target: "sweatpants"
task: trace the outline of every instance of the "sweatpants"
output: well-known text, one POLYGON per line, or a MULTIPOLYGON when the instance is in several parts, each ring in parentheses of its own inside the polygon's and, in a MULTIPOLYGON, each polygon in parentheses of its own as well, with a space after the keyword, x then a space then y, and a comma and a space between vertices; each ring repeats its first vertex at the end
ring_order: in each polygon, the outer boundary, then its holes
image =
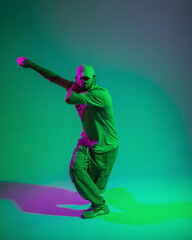
POLYGON ((91 147, 87 145, 83 139, 79 139, 76 147, 73 153, 70 165, 69 171, 71 179, 75 186, 79 194, 85 199, 89 201, 94 204, 102 204, 104 199, 99 192, 104 192, 112 169, 115 162, 118 151, 118 147, 117 147, 110 151, 102 153, 96 153, 91 147))

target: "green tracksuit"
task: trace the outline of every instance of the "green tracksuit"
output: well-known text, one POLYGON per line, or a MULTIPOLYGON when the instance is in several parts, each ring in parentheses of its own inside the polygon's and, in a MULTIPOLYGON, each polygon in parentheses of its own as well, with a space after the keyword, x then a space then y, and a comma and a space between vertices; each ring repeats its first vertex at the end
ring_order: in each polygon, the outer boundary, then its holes
POLYGON ((70 175, 72 180, 75 185, 78 192, 84 198, 95 204, 101 204, 103 201, 103 197, 99 193, 100 191, 104 192, 105 188, 118 153, 119 139, 116 128, 112 102, 109 92, 104 88, 94 84, 92 88, 86 92, 80 93, 81 99, 81 104, 75 104, 75 106, 82 122, 83 127, 83 131, 75 149, 70 164, 70 175))

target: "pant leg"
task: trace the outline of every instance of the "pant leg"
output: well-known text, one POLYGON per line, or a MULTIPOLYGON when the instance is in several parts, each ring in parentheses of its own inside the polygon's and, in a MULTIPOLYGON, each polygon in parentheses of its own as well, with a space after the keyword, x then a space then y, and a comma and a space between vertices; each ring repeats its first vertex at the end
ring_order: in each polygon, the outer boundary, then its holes
POLYGON ((87 171, 89 162, 87 151, 88 151, 88 147, 87 147, 80 141, 78 141, 78 143, 73 153, 73 154, 70 165, 70 175, 71 179, 80 195, 85 199, 86 199, 95 204, 99 204, 103 203, 104 198, 103 197, 99 195, 99 192, 97 187, 91 178, 87 171))
POLYGON ((116 159, 119 147, 116 148, 108 152, 102 153, 96 153, 90 149, 89 151, 90 155, 90 158, 88 167, 88 171, 91 177, 99 190, 100 191, 103 193, 105 191, 107 183, 109 178, 116 159))

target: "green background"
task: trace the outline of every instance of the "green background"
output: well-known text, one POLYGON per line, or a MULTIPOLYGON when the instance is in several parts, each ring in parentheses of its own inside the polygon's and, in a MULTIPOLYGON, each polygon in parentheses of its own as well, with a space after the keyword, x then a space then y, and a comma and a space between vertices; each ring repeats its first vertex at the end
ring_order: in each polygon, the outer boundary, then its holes
POLYGON ((48 81, 31 69, 24 69, 17 64, 16 60, 19 56, 23 56, 73 82, 77 67, 84 63, 91 64, 95 70, 98 85, 107 88, 112 98, 117 128, 120 140, 119 153, 109 181, 106 196, 116 212, 121 209, 122 201, 126 202, 123 209, 133 213, 119 218, 112 214, 103 218, 98 218, 88 222, 68 217, 57 217, 42 215, 25 214, 2 194, 0 200, 3 218, 1 225, 2 239, 41 239, 80 239, 88 239, 90 235, 83 227, 94 230, 101 228, 101 236, 94 233, 95 238, 105 239, 110 232, 111 239, 128 239, 192 239, 191 208, 192 190, 191 192, 192 128, 191 93, 192 59, 191 42, 192 38, 191 27, 191 1, 123 0, 83 0, 51 0, 17 1, 3 0, 0 4, 1 43, 0 99, 1 110, 0 127, 1 136, 0 151, 0 183, 15 183, 34 184, 76 190, 70 181, 69 172, 69 164, 75 147, 82 131, 82 125, 74 106, 65 104, 66 90, 48 81), (180 214, 166 216, 168 210, 157 206, 156 215, 163 215, 157 219, 152 214, 153 210, 147 210, 143 213, 138 205, 126 210, 126 206, 132 202, 132 197, 126 194, 131 191, 137 202, 148 204, 160 204, 177 203, 172 213, 180 208, 180 214), (25 223, 25 229, 18 222, 25 223), (34 230, 29 225, 32 221, 34 230), (144 214, 143 219, 139 213, 144 214), (13 232, 9 232, 10 226, 13 232), (125 219, 126 224, 121 222, 125 219))

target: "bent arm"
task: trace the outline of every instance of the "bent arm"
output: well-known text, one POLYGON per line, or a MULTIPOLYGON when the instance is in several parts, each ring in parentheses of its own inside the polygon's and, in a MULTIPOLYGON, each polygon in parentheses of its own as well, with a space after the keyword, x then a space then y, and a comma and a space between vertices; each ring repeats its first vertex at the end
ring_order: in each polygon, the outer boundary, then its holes
POLYGON ((73 81, 70 81, 63 78, 59 76, 55 73, 36 64, 32 62, 30 64, 30 68, 31 68, 37 72, 43 77, 56 84, 64 88, 68 91, 74 83, 73 81))
POLYGON ((66 103, 71 104, 84 104, 83 98, 82 98, 81 94, 78 94, 82 92, 82 91, 78 85, 77 83, 74 83, 70 89, 69 90, 66 96, 65 101, 66 103))

